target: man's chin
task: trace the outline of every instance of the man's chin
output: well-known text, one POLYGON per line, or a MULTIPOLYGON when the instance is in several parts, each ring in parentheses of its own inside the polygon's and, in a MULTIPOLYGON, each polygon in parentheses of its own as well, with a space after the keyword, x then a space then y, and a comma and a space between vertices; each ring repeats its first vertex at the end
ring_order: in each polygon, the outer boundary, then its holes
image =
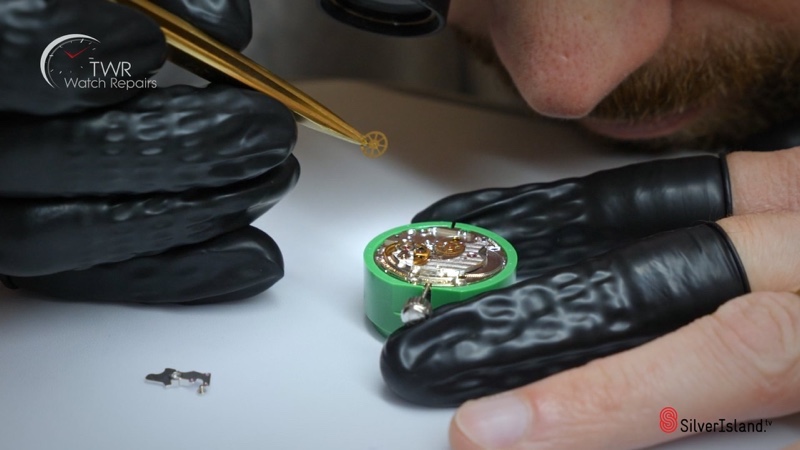
POLYGON ((579 121, 585 128, 594 133, 614 140, 629 141, 645 141, 664 138, 674 135, 696 121, 708 111, 709 107, 694 107, 684 111, 668 114, 645 120, 620 120, 596 118, 590 116, 579 121))
POLYGON ((593 134, 607 140, 616 146, 628 149, 650 151, 687 150, 714 151, 732 151, 746 149, 745 143, 750 136, 767 131, 772 126, 798 114, 800 108, 788 107, 792 102, 769 102, 757 105, 734 102, 724 106, 718 102, 712 106, 691 108, 682 113, 665 115, 649 121, 633 121, 588 118, 578 121, 581 125, 593 134))

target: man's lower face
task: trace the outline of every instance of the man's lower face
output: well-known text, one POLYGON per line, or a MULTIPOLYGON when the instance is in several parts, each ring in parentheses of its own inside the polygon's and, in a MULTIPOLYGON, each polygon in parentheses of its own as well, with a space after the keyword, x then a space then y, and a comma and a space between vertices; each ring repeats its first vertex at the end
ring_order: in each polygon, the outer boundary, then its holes
MULTIPOLYGON (((688 45, 675 44, 661 49, 656 56, 629 76, 585 118, 580 120, 589 130, 612 139, 660 149, 666 148, 733 149, 745 138, 800 113, 800 38, 762 26, 746 34, 725 34, 726 30, 710 31, 703 38, 688 45)), ((457 34, 486 62, 498 69, 509 84, 515 82, 499 61, 490 42, 457 30, 457 34)))

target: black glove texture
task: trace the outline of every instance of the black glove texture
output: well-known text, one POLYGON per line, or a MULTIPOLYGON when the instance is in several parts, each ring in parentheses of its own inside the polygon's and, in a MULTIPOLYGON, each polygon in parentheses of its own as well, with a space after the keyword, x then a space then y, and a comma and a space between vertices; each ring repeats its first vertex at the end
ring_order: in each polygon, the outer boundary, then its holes
POLYGON ((699 156, 646 162, 598 172, 586 176, 545 183, 537 183, 508 188, 487 189, 457 194, 438 201, 415 216, 412 222, 435 221, 454 221, 476 225, 498 233, 514 246, 519 256, 517 272, 518 279, 536 276, 558 267, 563 267, 655 233, 693 225, 701 221, 713 221, 731 215, 730 183, 725 159, 714 156, 699 156))
POLYGON ((748 137, 740 148, 753 151, 771 151, 787 149, 800 146, 800 117, 793 117, 762 132, 748 137))
MULTIPOLYGON (((49 85, 40 72, 39 56, 52 40, 75 32, 91 36, 101 41, 92 57, 101 61, 128 61, 132 79, 145 79, 165 62, 167 49, 159 27, 142 13, 104 0, 12 0, 0 3, 0 52, 5 62, 0 69, 0 279, 7 287, 33 289, 62 299, 110 302, 166 302, 203 303, 247 298, 266 289, 283 276, 283 259, 273 239, 249 225, 274 205, 297 183, 300 165, 291 154, 297 134, 294 116, 283 104, 256 92, 223 85, 200 88, 177 86, 160 89, 80 88, 49 85)), ((252 31, 249 1, 163 0, 157 2, 230 46, 240 49, 248 44, 252 31)), ((79 65, 81 55, 68 54, 79 65)))
POLYGON ((728 300, 749 292, 748 281, 736 251, 724 231, 712 222, 651 236, 601 255, 463 302, 436 308, 431 318, 418 324, 405 326, 391 335, 386 342, 381 357, 381 368, 384 379, 390 389, 406 400, 427 406, 455 406, 466 400, 514 388, 601 357, 637 346, 680 327, 701 316, 711 313, 728 300))

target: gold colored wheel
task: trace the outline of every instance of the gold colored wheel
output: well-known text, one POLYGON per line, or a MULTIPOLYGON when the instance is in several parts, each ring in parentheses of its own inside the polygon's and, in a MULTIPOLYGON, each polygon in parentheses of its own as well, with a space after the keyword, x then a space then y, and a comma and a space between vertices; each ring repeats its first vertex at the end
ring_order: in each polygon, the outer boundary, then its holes
POLYGON ((388 139, 384 133, 377 131, 373 131, 366 134, 362 143, 361 148, 362 153, 369 158, 377 158, 383 155, 388 150, 388 139))
POLYGON ((448 240, 438 241, 435 245, 435 249, 438 255, 444 258, 454 258, 462 254, 466 249, 466 245, 457 238, 453 238, 448 240))

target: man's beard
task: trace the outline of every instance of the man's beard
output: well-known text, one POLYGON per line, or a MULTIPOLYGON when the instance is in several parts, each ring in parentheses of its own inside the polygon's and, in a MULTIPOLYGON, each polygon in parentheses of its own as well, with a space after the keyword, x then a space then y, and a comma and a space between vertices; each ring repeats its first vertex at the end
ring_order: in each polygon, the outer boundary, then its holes
MULTIPOLYGON (((750 27, 749 32, 734 30, 735 36, 728 36, 711 31, 690 46, 674 44, 661 49, 658 55, 630 75, 608 96, 599 103, 589 116, 594 119, 636 123, 706 107, 708 112, 687 127, 669 136, 645 141, 634 141, 634 145, 658 149, 677 148, 738 150, 745 138, 786 120, 800 113, 800 38, 762 25, 750 27)), ((504 80, 513 88, 513 80, 502 64, 489 40, 456 29, 457 36, 471 48, 482 61, 496 68, 504 80)))

